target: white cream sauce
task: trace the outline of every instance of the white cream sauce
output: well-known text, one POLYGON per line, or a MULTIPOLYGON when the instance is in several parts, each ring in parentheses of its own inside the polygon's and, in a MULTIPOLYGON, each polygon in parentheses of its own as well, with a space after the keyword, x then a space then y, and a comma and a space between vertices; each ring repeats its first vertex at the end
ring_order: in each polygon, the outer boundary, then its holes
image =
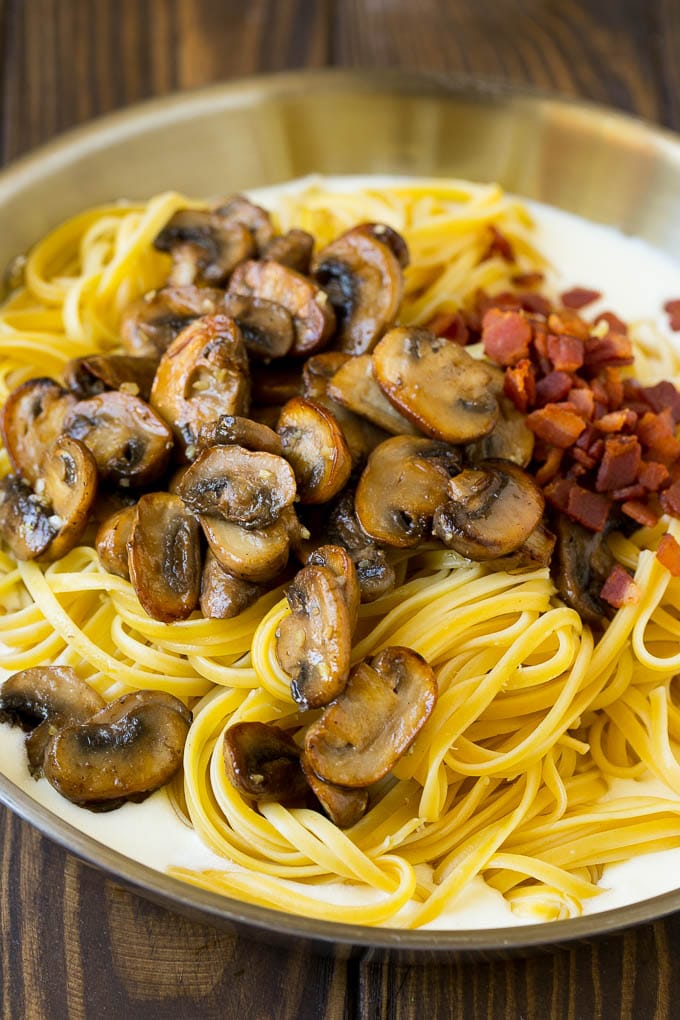
MULTIPOLYGON (((589 315, 607 308, 627 321, 646 320, 668 336, 667 320, 662 308, 666 299, 680 297, 680 266, 669 257, 640 240, 538 203, 526 202, 536 219, 536 246, 553 261, 550 282, 558 292, 579 285, 599 290, 604 297, 586 309, 589 315)), ((198 869, 212 867, 229 869, 235 867, 209 850, 176 814, 162 789, 141 804, 128 804, 111 813, 95 814, 79 808, 63 799, 45 780, 33 781, 28 772, 22 732, 0 723, 0 772, 41 804, 99 842, 139 862, 162 871, 172 865, 198 869)), ((593 913, 652 897, 679 887, 680 848, 651 854, 605 868, 601 883, 603 894, 584 903, 584 913, 593 913)), ((450 908, 428 927, 444 930, 501 928, 532 922, 515 916, 500 894, 489 888, 481 879, 475 879, 457 898, 450 908)), ((667 798, 680 803, 680 797, 653 778, 637 782, 616 780, 607 796, 647 796, 667 798)), ((391 183, 395 178, 346 178, 324 179, 324 185, 340 190, 391 183)), ((339 881, 323 888, 300 886, 303 893, 338 902, 348 902, 348 889, 339 881)), ((264 205, 274 206, 281 191, 303 187, 306 181, 258 191, 253 196, 264 205)), ((353 902, 358 902, 355 887, 350 894, 353 902)), ((365 891, 367 901, 373 898, 372 891, 365 891)))

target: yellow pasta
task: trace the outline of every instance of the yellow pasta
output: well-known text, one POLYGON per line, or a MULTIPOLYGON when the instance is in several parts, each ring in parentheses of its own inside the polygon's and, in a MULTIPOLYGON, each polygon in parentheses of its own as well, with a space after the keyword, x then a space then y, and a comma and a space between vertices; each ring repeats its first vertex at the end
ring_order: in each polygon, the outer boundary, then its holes
MULTIPOLYGON (((195 614, 183 623, 163 624, 145 615, 129 582, 105 573, 93 548, 82 545, 51 566, 19 562, 0 552, 0 664, 3 676, 36 664, 67 663, 109 700, 129 690, 151 688, 171 692, 193 707, 194 719, 185 749, 183 789, 171 793, 205 844, 224 860, 224 866, 198 872, 175 866, 172 873, 195 885, 276 909, 328 920, 416 928, 446 913, 472 878, 481 877, 521 916, 541 920, 576 916, 597 891, 603 865, 645 852, 680 846, 680 704, 677 691, 680 579, 672 578, 654 554, 663 533, 680 540, 680 521, 663 518, 657 528, 611 538, 612 552, 635 576, 642 600, 620 610, 597 642, 576 612, 560 603, 546 568, 523 574, 494 573, 445 551, 402 554, 398 589, 361 609, 353 662, 393 644, 409 646, 426 657, 436 672, 440 695, 433 713, 410 750, 372 793, 367 815, 344 832, 318 812, 269 803, 256 808, 244 801, 227 779, 222 751, 224 729, 243 719, 303 726, 319 713, 300 713, 275 654, 277 628, 289 609, 279 588, 231 621, 206 620, 195 614), (668 786, 667 798, 605 796, 612 779, 637 779, 648 771, 668 786)), ((170 259, 153 248, 153 238, 177 209, 199 204, 168 193, 141 205, 114 205, 84 212, 47 235, 27 256, 24 285, 0 308, 0 401, 15 385, 36 374, 59 374, 70 357, 116 347, 122 311, 129 302, 163 283, 170 259)), ((466 306, 480 289, 495 293, 511 286, 511 274, 544 268, 547 260, 535 249, 528 210, 497 187, 457 182, 426 182, 332 193, 319 184, 282 197, 276 212, 281 229, 300 225, 324 243, 359 221, 385 221, 403 234, 411 252, 401 319, 419 324, 466 306), (489 250, 489 224, 499 228, 512 244, 519 260, 513 266, 489 250)), ((642 328, 638 332, 639 370, 645 378, 677 378, 680 366, 671 349, 642 328)))

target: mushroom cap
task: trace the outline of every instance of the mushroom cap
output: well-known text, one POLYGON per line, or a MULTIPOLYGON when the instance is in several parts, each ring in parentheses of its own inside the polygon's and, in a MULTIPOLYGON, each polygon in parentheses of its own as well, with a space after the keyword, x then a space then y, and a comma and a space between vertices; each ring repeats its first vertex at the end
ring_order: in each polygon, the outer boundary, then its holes
POLYGON ((435 535, 461 555, 476 561, 491 560, 512 553, 520 547, 542 520, 545 505, 542 491, 531 477, 513 462, 499 460, 488 460, 466 469, 450 480, 448 490, 449 500, 439 507, 434 515, 433 530, 435 535))
POLYGON ((235 270, 230 281, 229 294, 241 294, 258 298, 281 305, 288 311, 293 320, 295 335, 292 353, 296 355, 307 355, 326 345, 335 330, 335 315, 325 292, 303 275, 274 261, 245 261, 235 270))
POLYGON ((314 237, 307 232, 298 228, 293 228, 284 234, 275 237, 267 244, 262 253, 262 259, 266 261, 275 261, 302 274, 308 274, 310 267, 310 263, 314 245, 314 237))
POLYGON ((107 389, 116 390, 121 389, 145 400, 149 398, 151 387, 158 363, 157 355, 143 356, 113 354, 109 355, 92 355, 74 359, 67 363, 64 370, 64 380, 71 391, 81 400, 97 395, 107 389))
POLYGON ((274 801, 284 803, 304 798, 308 788, 305 777, 300 767, 300 749, 290 735, 278 726, 257 721, 243 721, 229 727, 224 731, 223 754, 227 776, 234 787, 244 796, 259 802, 274 801))
POLYGON ((26 481, 16 474, 11 474, 0 479, 0 535, 17 560, 33 560, 43 555, 58 532, 58 523, 47 504, 36 495, 26 481))
POLYGON ((329 382, 327 388, 328 397, 387 432, 396 435, 422 435, 421 431, 392 405, 378 384, 374 375, 371 355, 367 354, 350 358, 340 366, 329 382))
POLYGON ((63 425, 64 433, 82 442, 94 455, 100 479, 117 482, 126 486, 139 487, 151 484, 163 475, 169 463, 173 445, 172 432, 163 419, 142 399, 121 391, 107 391, 99 395, 73 404, 66 415, 63 425))
POLYGON ((275 522, 263 528, 247 529, 236 523, 209 514, 199 514, 199 521, 210 547, 221 566, 228 572, 244 580, 257 584, 263 584, 276 578, 286 565, 290 549, 291 533, 297 522, 294 511, 290 507, 285 509, 275 522))
POLYGON ((200 608, 204 617, 210 619, 230 619, 237 616, 255 602, 266 590, 262 586, 246 581, 231 574, 222 567, 210 548, 206 554, 201 578, 200 599, 200 608))
POLYGON ((130 506, 121 508, 102 521, 96 533, 95 544, 101 564, 108 572, 126 579, 130 580, 128 553, 128 544, 136 512, 136 506, 130 506))
POLYGON ((501 393, 496 393, 499 409, 499 417, 491 432, 482 438, 465 446, 465 455, 468 463, 474 464, 481 460, 494 459, 502 459, 511 461, 526 469, 532 459, 535 437, 526 424, 526 416, 516 408, 512 401, 501 393))
POLYGON ((239 328, 232 318, 222 315, 204 317, 192 323, 179 334, 162 357, 152 387, 151 404, 172 427, 182 447, 193 444, 201 427, 217 420, 222 415, 242 415, 247 411, 250 394, 248 359, 239 328))
POLYGON ((59 730, 48 743, 44 763, 45 776, 60 794, 75 803, 96 810, 108 810, 129 799, 139 800, 169 781, 181 766, 184 747, 192 715, 178 699, 164 692, 150 690, 127 694, 106 706, 84 722, 70 724, 59 730))
POLYGON ((59 559, 77 545, 84 532, 97 494, 98 474, 95 457, 83 443, 66 435, 59 437, 48 451, 43 461, 44 494, 61 524, 46 553, 51 560, 59 559))
POLYGON ((344 487, 350 475, 352 466, 351 456, 340 426, 330 411, 319 403, 302 397, 293 397, 282 409, 277 426, 277 432, 282 442, 283 454, 291 463, 297 480, 299 500, 303 503, 323 503, 330 499, 344 487))
POLYGON ((301 755, 300 762, 304 776, 324 811, 339 828, 348 828, 354 825, 364 814, 368 804, 368 789, 350 789, 326 782, 318 777, 308 763, 305 754, 301 755))
POLYGON ((349 230, 323 249, 314 259, 312 268, 315 279, 324 287, 334 308, 338 322, 336 338, 340 349, 351 354, 363 354, 370 351, 383 333, 395 322, 403 295, 403 276, 399 257, 395 253, 395 249, 408 260, 406 244, 396 232, 381 224, 363 224, 349 230))
POLYGON ((323 566, 311 565, 301 569, 286 590, 286 596, 292 615, 282 618, 277 634, 276 655, 283 670, 292 677, 291 692, 294 700, 304 708, 316 708, 327 704, 343 690, 346 683, 350 664, 352 629, 351 611, 345 592, 333 570, 323 566))
POLYGON ((266 209, 254 203, 246 196, 242 194, 238 194, 219 204, 213 211, 215 215, 226 221, 237 222, 248 228, 253 238, 258 252, 262 254, 273 238, 274 230, 270 214, 266 209))
POLYGON ((160 290, 151 292, 127 307, 122 318, 120 332, 122 345, 130 355, 160 357, 180 332, 197 318, 218 313, 221 309, 225 293, 218 289, 190 285, 182 287, 166 287, 160 290))
POLYGON ((199 451, 205 448, 217 445, 236 445, 244 447, 248 450, 264 452, 281 456, 282 452, 281 440, 274 430, 259 422, 242 416, 226 415, 221 415, 217 420, 209 422, 199 428, 196 445, 199 451))
POLYGON ((140 602, 147 614, 155 619, 168 622, 186 619, 198 605, 201 571, 201 558, 198 523, 178 496, 165 492, 142 495, 135 508, 128 543, 128 557, 130 577, 140 602))
POLYGON ((267 361, 285 356, 292 348, 295 338, 294 324, 291 315, 282 305, 250 295, 230 293, 225 295, 222 304, 224 313, 234 318, 240 330, 246 347, 251 356, 267 361))
POLYGON ((358 618, 361 595, 356 569, 348 551, 341 546, 332 544, 325 544, 315 549, 308 557, 307 565, 324 567, 331 571, 341 591, 349 612, 350 626, 352 635, 358 622, 358 618))
POLYGON ((437 698, 437 682, 432 669, 422 657, 411 649, 396 646, 386 648, 368 660, 364 660, 353 668, 344 691, 308 729, 305 741, 305 758, 315 774, 325 781, 352 788, 368 786, 385 776, 409 747, 432 712, 437 698))
POLYGON ((556 544, 552 575, 559 594, 566 603, 578 612, 583 621, 598 628, 605 626, 613 612, 612 608, 600 599, 600 591, 616 561, 605 540, 606 532, 594 532, 558 513, 554 520, 556 544))
POLYGON ((355 566, 362 602, 369 603, 393 590, 396 584, 395 570, 387 560, 385 554, 364 531, 359 522, 355 508, 355 493, 350 489, 346 489, 337 499, 331 509, 324 531, 327 541, 340 545, 347 550, 355 566))
POLYGON ((69 410, 76 402, 76 398, 51 378, 35 378, 25 382, 10 393, 0 413, 0 427, 3 442, 13 467, 32 487, 40 478, 42 460, 47 450, 63 431, 64 420, 69 410))
POLYGON ((494 393, 492 372, 484 363, 473 358, 459 345, 419 327, 394 328, 381 339, 372 354, 373 372, 381 388, 393 405, 428 435, 451 443, 467 443, 487 435, 493 428, 499 416, 498 403, 494 393))
POLYGON ((283 457, 263 452, 251 452, 237 445, 211 447, 203 451, 183 475, 177 487, 177 493, 192 511, 216 515, 247 528, 263 528, 275 522, 285 507, 292 505, 297 491, 295 476, 290 465, 283 457))
POLYGON ((255 254, 256 246, 252 232, 244 224, 225 212, 223 208, 214 211, 187 209, 177 211, 153 241, 157 250, 169 252, 173 258, 173 268, 170 279, 173 284, 182 285, 190 284, 223 285, 239 263, 255 254))
POLYGON ((376 541, 390 546, 406 548, 418 545, 429 533, 434 512, 445 501, 449 480, 460 470, 461 458, 459 451, 437 440, 407 436, 394 436, 381 443, 371 454, 357 486, 355 500, 356 515, 363 530, 376 541))

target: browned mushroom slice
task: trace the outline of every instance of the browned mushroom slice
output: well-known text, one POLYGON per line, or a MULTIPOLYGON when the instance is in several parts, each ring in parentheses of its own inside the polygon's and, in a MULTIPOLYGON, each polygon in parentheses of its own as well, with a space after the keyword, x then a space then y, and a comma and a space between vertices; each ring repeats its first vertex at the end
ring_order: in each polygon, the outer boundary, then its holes
POLYGON ((534 435, 526 425, 526 416, 520 412, 508 398, 501 394, 497 396, 499 408, 499 418, 491 432, 481 439, 466 445, 465 453, 468 463, 473 464, 486 459, 503 459, 512 461, 522 467, 527 467, 532 458, 534 445, 534 435))
POLYGON ((130 578, 142 606, 149 616, 164 622, 171 622, 186 619, 198 604, 201 570, 201 561, 198 522, 187 510, 179 497, 165 492, 143 495, 136 506, 128 545, 130 578))
POLYGON ((93 454, 101 479, 117 482, 126 486, 138 487, 150 484, 162 476, 168 466, 173 446, 172 432, 163 419, 144 401, 128 393, 117 391, 107 391, 97 396, 75 403, 68 412, 63 423, 64 433, 82 442, 93 454))
POLYGON ((347 681, 350 662, 352 629, 349 608, 343 592, 333 571, 323 566, 307 566, 298 572, 285 593, 292 614, 281 621, 277 634, 276 655, 281 666, 292 678, 291 693, 295 701, 304 708, 316 708, 327 704, 341 693, 347 681))
POLYGON ((303 754, 299 760, 308 783, 324 811, 339 828, 348 828, 355 824, 364 815, 368 802, 368 791, 364 789, 349 789, 324 781, 316 775, 303 754))
POLYGON ((165 351, 180 332, 195 319, 205 315, 214 315, 221 310, 225 292, 218 289, 192 286, 182 287, 169 287, 150 293, 127 308, 121 323, 121 339, 123 347, 132 355, 158 357, 165 351))
POLYGON ((275 522, 285 507, 292 505, 297 493, 295 476, 290 465, 283 457, 263 452, 252 452, 236 445, 211 447, 203 451, 184 474, 177 488, 177 493, 192 511, 219 516, 248 528, 263 528, 275 522))
POLYGON ((245 797, 259 802, 274 801, 284 803, 303 799, 307 791, 307 783, 300 766, 300 749, 291 736, 278 726, 257 721, 244 721, 231 726, 224 733, 223 754, 227 775, 234 788, 245 797))
POLYGON ((135 506, 122 508, 101 522, 96 535, 95 544, 101 564, 108 572, 129 580, 128 544, 135 517, 135 506))
POLYGON ((403 276, 400 261, 395 252, 395 247, 408 262, 406 245, 402 238, 389 228, 379 224, 362 224, 340 236, 317 255, 313 263, 313 274, 329 295, 338 321, 337 339, 341 350, 357 355, 369 352, 384 332, 394 324, 403 295, 403 276))
POLYGON ((360 589, 362 602, 369 603, 394 589, 396 582, 395 570, 387 560, 384 551, 378 548, 375 543, 361 528, 355 510, 355 493, 347 489, 339 498, 332 509, 327 522, 325 532, 328 541, 342 546, 347 550, 355 566, 360 589))
POLYGON ((356 514, 361 527, 370 537, 386 545, 405 548, 418 545, 430 531, 434 512, 447 499, 447 486, 452 477, 458 474, 462 462, 459 451, 443 443, 421 437, 394 436, 381 443, 372 453, 358 483, 355 499, 356 514))
POLYGON ((284 406, 280 415, 277 430, 282 442, 284 456, 290 461, 297 477, 299 498, 302 503, 323 503, 330 499, 343 488, 349 477, 352 465, 351 456, 340 427, 330 411, 316 402, 300 397, 294 397, 284 406))
POLYGON ((295 334, 293 320, 289 312, 282 305, 255 297, 241 294, 226 294, 223 301, 224 312, 234 318, 240 328, 245 345, 251 355, 262 360, 278 359, 288 354, 295 340, 295 334))
POLYGON ((84 721, 105 706, 105 701, 89 684, 79 678, 71 667, 57 666, 38 666, 21 671, 8 678, 0 690, 0 721, 8 721, 27 732, 26 747, 30 773, 37 778, 42 774, 43 761, 47 743, 55 731, 68 723, 84 721))
POLYGON ((93 355, 74 359, 65 365, 64 378, 67 386, 81 399, 97 395, 107 389, 116 390, 121 389, 148 401, 153 380, 158 364, 158 358, 154 356, 106 355, 93 355))
POLYGON ((292 528, 296 520, 294 511, 288 507, 273 524, 261 529, 247 529, 235 523, 203 513, 199 517, 201 526, 213 553, 224 569, 235 576, 256 584, 262 584, 272 580, 282 571, 288 560, 292 528))
POLYGON ((605 627, 614 610, 600 599, 600 592, 607 577, 616 562, 605 540, 606 532, 593 532, 560 514, 555 519, 556 544, 552 575, 560 596, 567 604, 577 611, 584 622, 599 628, 605 627))
POLYGON ((487 566, 496 571, 505 571, 509 573, 517 573, 546 567, 550 565, 557 537, 540 521, 536 527, 522 544, 513 552, 493 560, 486 561, 487 566))
POLYGON ((314 245, 314 237, 306 231, 297 228, 293 228, 284 234, 274 237, 267 245, 262 254, 262 260, 277 262, 300 273, 305 274, 309 272, 311 258, 314 245))
POLYGON ((234 269, 239 263, 255 254, 256 246, 252 233, 247 226, 218 210, 213 211, 184 209, 176 212, 154 241, 155 248, 172 254, 173 266, 169 282, 174 285, 181 286, 194 284, 219 285, 225 284, 234 269))
POLYGON ((307 355, 321 348, 328 342, 335 328, 335 315, 326 293, 304 276, 276 262, 264 262, 248 261, 237 267, 230 281, 229 294, 242 294, 282 305, 293 318, 295 337, 292 353, 298 355, 307 355))
POLYGON ((30 379, 10 393, 2 409, 0 424, 2 439, 14 468, 31 486, 35 486, 41 474, 41 464, 46 451, 62 432, 64 420, 69 410, 76 402, 76 398, 53 380, 46 378, 30 379))
POLYGON ((463 471, 449 482, 448 491, 449 500, 440 506, 434 515, 433 532, 446 545, 467 558, 480 561, 495 559, 513 552, 523 544, 542 519, 544 508, 544 496, 535 481, 523 470, 509 461, 489 460, 463 471))
POLYGON ((245 414, 249 401, 249 372, 247 355, 240 332, 233 319, 221 314, 200 319, 188 326, 173 342, 161 359, 154 381, 151 394, 151 404, 172 427, 182 446, 193 446, 201 426, 215 421, 223 414, 245 414))
POLYGON ((50 448, 43 462, 44 494, 58 520, 54 522, 59 528, 47 551, 48 557, 53 560, 60 558, 77 544, 86 528, 90 512, 96 496, 98 479, 97 466, 93 455, 84 444, 64 434, 50 448))
POLYGON ((61 523, 46 502, 36 495, 28 484, 19 475, 11 474, 0 479, 0 535, 17 560, 32 560, 44 555, 50 544, 57 534, 61 523))
POLYGON ((198 432, 196 445, 198 451, 217 445, 239 445, 249 450, 264 452, 282 456, 282 446, 280 438, 273 429, 257 421, 239 416, 229 415, 221 415, 217 420, 202 425, 198 432))
POLYGON ((491 432, 499 416, 498 403, 492 389, 492 374, 485 364, 472 358, 462 347, 444 338, 439 338, 426 329, 411 327, 395 329, 386 334, 376 347, 372 356, 375 378, 391 402, 426 434, 451 443, 471 442, 491 432))
POLYGON ((212 619, 230 619, 240 614, 256 601, 266 590, 263 586, 246 581, 227 572, 220 564, 211 549, 207 551, 201 579, 200 607, 204 617, 212 619))
POLYGON ((162 691, 140 691, 124 695, 83 722, 67 725, 54 735, 47 746, 44 763, 45 777, 60 794, 73 802, 94 810, 111 810, 127 800, 139 801, 168 782, 181 767, 184 747, 192 715, 178 699, 162 691))
POLYGON ((437 682, 432 669, 421 656, 409 648, 389 647, 353 668, 345 690, 308 730, 305 741, 306 760, 316 774, 325 781, 352 788, 368 786, 385 776, 409 747, 432 712, 437 698, 437 682))
POLYGON ((341 592, 348 608, 351 632, 353 633, 357 625, 361 594, 356 569, 348 552, 341 546, 330 544, 326 544, 317 548, 309 555, 308 566, 323 566, 332 573, 341 592))
POLYGON ((254 239, 258 253, 262 253, 270 242, 275 231, 268 211, 254 203, 244 195, 238 194, 215 208, 214 214, 226 221, 237 222, 247 227, 254 239))
POLYGON ((350 355, 337 351, 326 351, 306 358, 302 372, 302 395, 307 398, 314 399, 326 396, 329 382, 344 364, 350 359, 350 355))
POLYGON ((396 435, 421 435, 421 431, 407 418, 392 406, 378 384, 374 376, 371 356, 369 354, 350 358, 338 370, 329 382, 327 392, 331 398, 356 414, 365 418, 388 433, 396 435))

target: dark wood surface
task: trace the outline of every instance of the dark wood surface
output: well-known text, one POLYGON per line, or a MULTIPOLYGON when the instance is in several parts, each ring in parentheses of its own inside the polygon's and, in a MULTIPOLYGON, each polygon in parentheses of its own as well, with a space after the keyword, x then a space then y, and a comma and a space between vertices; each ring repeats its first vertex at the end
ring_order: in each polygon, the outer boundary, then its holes
MULTIPOLYGON (((5 163, 71 126, 149 96, 262 71, 324 66, 395 67, 472 73, 607 102, 680 130, 680 0, 0 0, 0 157, 5 163)), ((589 1020, 598 1017, 662 1018, 680 1016, 680 915, 592 944, 507 962, 456 963, 424 968, 367 962, 338 962, 302 951, 275 949, 258 941, 226 935, 144 901, 85 865, 0 807, 0 1014, 3 1019, 180 1017, 275 1018, 504 1018, 589 1020)))

